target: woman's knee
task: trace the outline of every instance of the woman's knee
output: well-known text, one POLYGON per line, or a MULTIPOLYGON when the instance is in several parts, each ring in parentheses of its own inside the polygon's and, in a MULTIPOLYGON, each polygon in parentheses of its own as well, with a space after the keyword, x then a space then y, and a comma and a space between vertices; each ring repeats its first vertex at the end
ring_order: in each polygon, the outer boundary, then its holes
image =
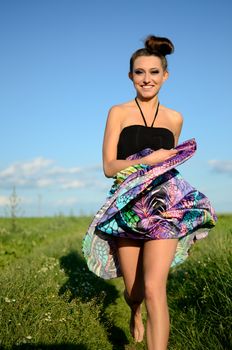
POLYGON ((146 303, 153 303, 151 304, 159 303, 163 300, 165 299, 166 301, 166 283, 165 283, 162 281, 156 281, 158 282, 152 281, 145 281, 144 286, 144 298, 146 303))

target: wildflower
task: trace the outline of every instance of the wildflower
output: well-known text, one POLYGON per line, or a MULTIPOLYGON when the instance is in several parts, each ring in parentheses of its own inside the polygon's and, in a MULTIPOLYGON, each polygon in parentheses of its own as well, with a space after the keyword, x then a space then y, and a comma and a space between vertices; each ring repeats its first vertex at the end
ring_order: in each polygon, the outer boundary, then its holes
POLYGON ((33 337, 29 335, 25 337, 27 338, 25 339, 31 340, 32 338, 33 337))
POLYGON ((51 322, 51 314, 52 313, 49 312, 45 313, 46 318, 44 320, 48 322, 51 322))
POLYGON ((45 272, 49 269, 47 267, 43 267, 38 271, 41 272, 45 272))
POLYGON ((7 297, 6 296, 5 301, 6 303, 10 303, 12 301, 7 297))

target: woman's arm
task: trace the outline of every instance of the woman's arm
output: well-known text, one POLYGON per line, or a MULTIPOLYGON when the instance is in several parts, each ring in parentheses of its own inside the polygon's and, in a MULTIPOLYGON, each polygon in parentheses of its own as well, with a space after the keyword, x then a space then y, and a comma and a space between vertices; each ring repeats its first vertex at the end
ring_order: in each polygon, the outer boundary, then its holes
POLYGON ((176 112, 175 113, 175 117, 174 130, 175 146, 176 147, 178 143, 179 137, 182 129, 183 123, 183 118, 181 114, 182 113, 176 112))
POLYGON ((122 119, 123 111, 121 106, 115 106, 110 109, 107 120, 104 137, 103 146, 103 167, 104 173, 106 177, 112 177, 119 171, 123 169, 132 165, 138 164, 141 162, 138 160, 117 160, 117 147, 119 136, 121 131, 122 119))
POLYGON ((123 112, 122 107, 116 106, 111 108, 108 115, 105 131, 103 145, 103 167, 104 173, 106 177, 112 177, 118 172, 130 166, 143 163, 143 164, 154 165, 171 157, 178 152, 175 150, 168 150, 162 149, 153 152, 149 155, 139 159, 135 160, 117 160, 117 146, 119 137, 121 130, 123 112))

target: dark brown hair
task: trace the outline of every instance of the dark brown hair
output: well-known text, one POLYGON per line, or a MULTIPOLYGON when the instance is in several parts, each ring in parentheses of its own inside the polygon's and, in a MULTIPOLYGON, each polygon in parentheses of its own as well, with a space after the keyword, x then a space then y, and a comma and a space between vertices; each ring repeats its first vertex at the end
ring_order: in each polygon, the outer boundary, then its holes
POLYGON ((144 44, 145 47, 137 50, 133 54, 130 59, 130 73, 134 72, 133 71, 134 62, 137 57, 144 56, 155 56, 160 58, 161 60, 162 66, 164 71, 167 70, 167 66, 168 66, 166 57, 165 56, 174 52, 174 46, 172 42, 167 38, 163 37, 159 37, 152 35, 150 35, 145 39, 144 44))

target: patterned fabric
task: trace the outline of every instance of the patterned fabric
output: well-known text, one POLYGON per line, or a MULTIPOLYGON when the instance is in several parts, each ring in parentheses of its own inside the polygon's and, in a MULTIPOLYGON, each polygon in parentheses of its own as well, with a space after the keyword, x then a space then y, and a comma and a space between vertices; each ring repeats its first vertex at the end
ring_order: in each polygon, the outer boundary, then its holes
MULTIPOLYGON (((191 139, 177 146, 178 153, 171 158, 154 166, 140 164, 129 167, 116 174, 113 185, 106 201, 94 218, 83 240, 83 253, 89 269, 97 275, 105 279, 109 279, 121 276, 120 268, 117 256, 116 241, 122 237, 140 240, 171 239, 178 238, 178 244, 171 268, 181 263, 188 257, 190 248, 195 241, 206 237, 210 228, 214 227, 217 219, 214 210, 206 196, 191 186, 180 174, 175 167, 189 159, 196 151, 196 140, 191 139)), ((138 159, 152 152, 152 149, 147 149, 127 158, 129 159, 138 159)))

